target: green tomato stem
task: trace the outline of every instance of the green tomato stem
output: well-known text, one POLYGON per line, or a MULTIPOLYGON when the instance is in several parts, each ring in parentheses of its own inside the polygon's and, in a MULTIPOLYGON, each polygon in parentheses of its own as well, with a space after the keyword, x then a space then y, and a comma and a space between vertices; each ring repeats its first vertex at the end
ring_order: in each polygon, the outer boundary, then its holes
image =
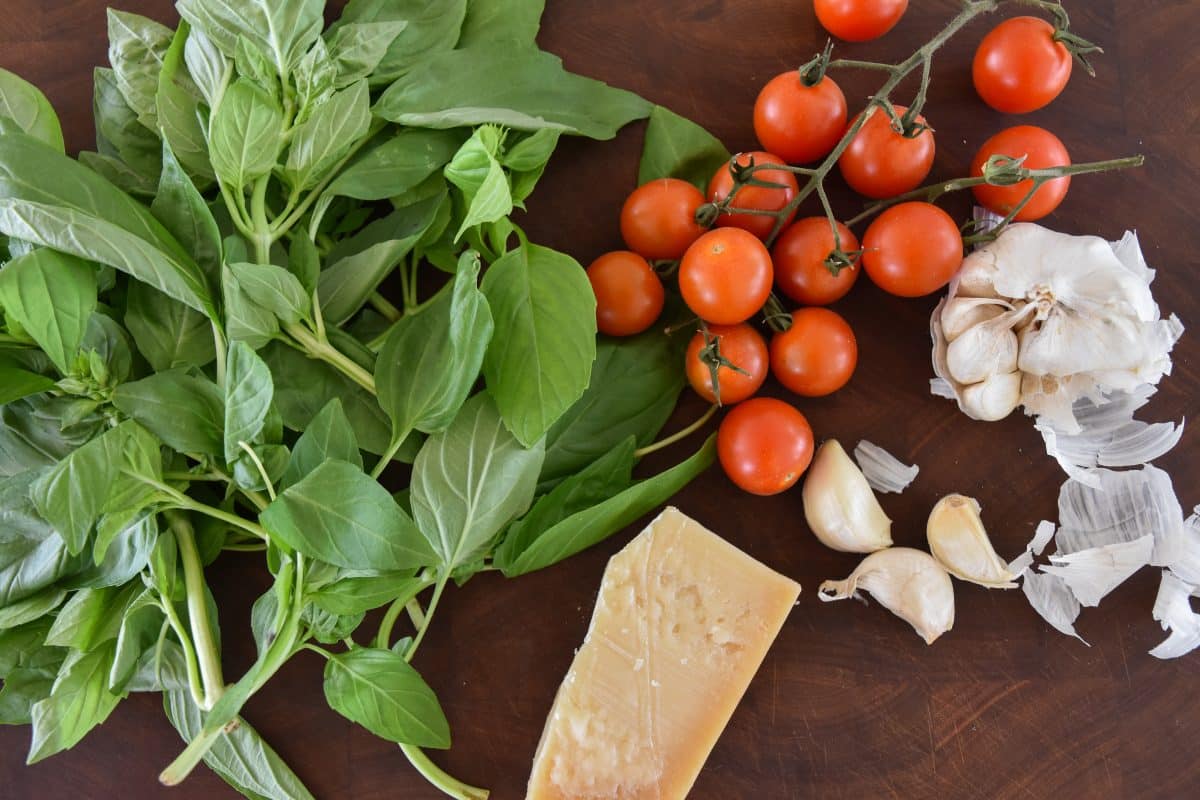
POLYGON ((720 406, 714 404, 708 408, 702 416, 683 429, 656 442, 634 451, 634 457, 638 459, 669 446, 689 436, 702 428, 715 414, 720 406))

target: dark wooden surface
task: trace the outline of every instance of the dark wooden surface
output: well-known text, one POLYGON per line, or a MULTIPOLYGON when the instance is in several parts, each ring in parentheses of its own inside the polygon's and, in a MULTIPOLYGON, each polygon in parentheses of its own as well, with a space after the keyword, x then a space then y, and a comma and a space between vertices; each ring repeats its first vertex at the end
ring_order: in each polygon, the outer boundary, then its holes
MULTIPOLYGON (((1167 798, 1200 796, 1200 654, 1164 663, 1145 653, 1163 637, 1150 615, 1158 574, 1147 568, 1078 621, 1089 648, 1052 630, 1033 613, 1020 592, 990 591, 958 583, 955 629, 928 649, 903 623, 876 605, 819 604, 814 593, 820 580, 847 575, 857 559, 821 547, 804 526, 799 491, 761 500, 738 494, 715 469, 680 494, 676 504, 744 549, 804 584, 802 599, 696 783, 695 798, 1167 798)), ((936 176, 963 175, 975 148, 992 132, 1018 121, 1044 125, 1059 134, 1077 162, 1142 151, 1148 162, 1140 171, 1078 179, 1050 226, 1116 238, 1128 226, 1139 230, 1163 309, 1200 324, 1200 301, 1194 288, 1200 236, 1195 210, 1200 179, 1200 7, 1192 0, 1098 0, 1069 3, 1076 30, 1106 47, 1093 80, 1077 70, 1066 92, 1050 108, 1018 119, 991 112, 970 89, 969 65, 974 46, 995 19, 978 21, 938 54, 927 116, 937 131, 936 176)), ((921 465, 921 476, 905 495, 884 497, 898 543, 924 547, 924 519, 935 498, 954 490, 979 497, 994 541, 1005 558, 1017 554, 1041 518, 1054 518, 1060 475, 1026 417, 993 424, 972 422, 929 393, 927 316, 935 301, 887 298, 865 280, 838 307, 857 330, 862 361, 850 385, 831 399, 798 402, 820 438, 870 439, 921 465)), ((606 559, 627 541, 634 529, 562 565, 512 582, 487 574, 447 597, 417 662, 441 697, 453 727, 455 747, 436 759, 460 778, 493 788, 496 800, 519 799, 550 700, 583 635, 606 559)), ((539 41, 576 70, 629 88, 706 124, 733 150, 754 148, 750 110, 759 85, 805 59, 825 41, 807 1, 755 0, 613 4, 604 0, 551 0, 539 41)), ((437 798, 396 749, 324 707, 318 657, 302 653, 248 705, 246 714, 321 798, 437 798)), ((159 787, 154 776, 181 748, 154 696, 134 696, 75 750, 28 769, 22 765, 28 729, 0 729, 0 796, 15 798, 217 798, 234 794, 203 768, 172 793, 159 787)), ((91 67, 105 62, 104 1, 4 0, 0 62, 42 86, 60 112, 71 148, 91 147, 91 67)), ((521 222, 533 238, 587 261, 620 244, 616 213, 634 182, 642 128, 634 125, 609 143, 566 141, 521 222)), ((247 608, 268 583, 256 557, 225 556, 210 572, 221 609, 227 675, 239 675, 252 658, 247 608)), ((1176 349, 1175 370, 1145 411, 1152 419, 1198 418, 1200 339, 1189 333, 1176 349)), ((898 60, 930 36, 959 4, 921 0, 882 41, 842 48, 847 56, 898 60)), ((1185 509, 1200 501, 1200 446, 1192 431, 1160 465, 1171 472, 1185 509)), ((876 83, 869 75, 838 76, 854 110, 876 83)), ((132 0, 124 6, 172 22, 169 2, 132 0)), ((680 424, 700 413, 698 400, 686 397, 675 419, 680 424)), ((855 202, 839 189, 834 203, 849 211, 855 202)), ((956 197, 950 210, 965 215, 969 201, 956 197)))

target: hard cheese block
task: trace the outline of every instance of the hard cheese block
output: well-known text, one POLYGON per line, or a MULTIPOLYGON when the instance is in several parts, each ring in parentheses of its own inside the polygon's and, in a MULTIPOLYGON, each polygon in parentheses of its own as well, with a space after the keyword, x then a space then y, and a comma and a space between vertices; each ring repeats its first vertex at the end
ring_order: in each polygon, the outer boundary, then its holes
POLYGON ((665 800, 685 797, 796 600, 801 587, 747 555, 672 507, 667 509, 608 563, 586 638, 558 692, 535 757, 526 800, 665 800))

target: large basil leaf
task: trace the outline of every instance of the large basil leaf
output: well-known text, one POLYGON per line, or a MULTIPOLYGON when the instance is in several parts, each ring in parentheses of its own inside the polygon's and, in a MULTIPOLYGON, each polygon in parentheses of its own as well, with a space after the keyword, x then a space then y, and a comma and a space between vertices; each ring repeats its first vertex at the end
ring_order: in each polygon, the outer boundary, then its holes
POLYGON ((509 41, 524 45, 532 45, 540 28, 540 20, 544 10, 544 0, 469 0, 466 18, 462 26, 458 47, 466 47, 483 42, 509 41))
POLYGON ((352 0, 346 6, 341 17, 332 29, 335 39, 346 28, 367 23, 406 22, 405 26, 389 45, 371 74, 372 86, 391 82, 412 67, 435 53, 453 48, 458 39, 466 8, 466 0, 443 0, 437 3, 424 0, 352 0))
MULTIPOLYGON (((73 398, 40 395, 26 398, 0 407, 0 476, 10 476, 29 470, 50 466, 98 434, 108 426, 102 414, 94 413, 69 423, 66 418, 77 401, 73 398)), ((104 318, 103 315, 94 315, 93 320, 104 318)))
POLYGON ((38 394, 54 387, 55 381, 43 375, 25 369, 7 359, 0 357, 0 405, 4 405, 31 395, 38 394))
POLYGON ((114 661, 109 673, 108 688, 114 692, 124 692, 132 681, 141 660, 147 652, 152 652, 165 620, 164 613, 154 590, 150 588, 143 588, 126 607, 120 620, 115 648, 114 661))
POLYGON ((319 38, 323 24, 323 1, 319 0, 178 0, 176 7, 182 17, 194 27, 202 30, 231 58, 236 53, 239 36, 244 36, 270 57, 280 74, 286 76, 306 50, 319 38))
POLYGON ((569 256, 544 247, 526 243, 495 262, 486 273, 481 284, 495 319, 496 331, 484 360, 486 382, 508 427, 523 444, 530 445, 541 439, 554 422, 582 395, 588 384, 596 349, 595 298, 583 268, 569 256))
POLYGON ((449 425, 467 397, 477 378, 494 327, 487 301, 477 285, 480 263, 477 253, 469 252, 460 259, 454 280, 418 311, 407 314, 396 323, 379 353, 376 370, 376 382, 380 403, 392 419, 394 441, 398 441, 415 429, 428 433, 439 431, 449 425))
POLYGON ((177 240, 192 254, 193 258, 206 274, 211 292, 217 285, 222 255, 220 230, 206 202, 175 156, 170 144, 163 140, 162 170, 156 195, 151 206, 151 212, 177 240))
POLYGON ((479 554, 508 522, 528 509, 532 501, 544 453, 541 440, 527 449, 506 429, 491 397, 485 391, 467 401, 447 429, 430 437, 414 462, 411 490, 411 503, 416 524, 432 544, 446 572, 450 572, 479 554))
POLYGON ((157 130, 156 95, 164 55, 172 40, 173 32, 162 24, 143 16, 109 8, 107 14, 107 23, 109 42, 108 56, 116 77, 117 84, 128 105, 134 110, 142 124, 151 130, 157 130))
POLYGON ((261 522, 272 535, 298 551, 333 565, 353 569, 403 569, 426 565, 434 560, 428 545, 409 517, 402 511, 385 489, 356 466, 345 462, 332 460, 324 462, 303 479, 286 490, 260 515, 261 522))
POLYGON ((276 163, 283 144, 283 119, 282 112, 275 100, 260 87, 248 79, 243 78, 236 81, 225 93, 213 116, 211 124, 210 158, 217 175, 235 191, 270 173, 276 163))
POLYGON ((3 688, 0 688, 0 724, 13 725, 23 725, 32 723, 32 709, 37 702, 49 696, 58 670, 64 657, 63 650, 56 648, 44 650, 45 655, 39 656, 35 664, 16 668, 5 678, 3 688))
POLYGON ((339 243, 330 252, 327 259, 330 266, 320 273, 318 293, 324 318, 332 324, 342 324, 361 308, 371 294, 414 247, 432 223, 444 197, 439 194, 396 210, 383 219, 373 222, 356 235, 339 243))
POLYGON ((141 197, 153 197, 156 191, 156 181, 150 176, 140 174, 119 158, 90 151, 81 151, 77 160, 124 192, 141 197))
POLYGON ((36 87, 10 71, 0 68, 0 132, 8 132, 3 120, 10 120, 22 131, 61 152, 66 151, 59 119, 45 95, 36 87))
POLYGON ((143 588, 138 584, 131 583, 124 587, 111 587, 96 589, 84 589, 76 592, 59 611, 46 638, 46 644, 87 651, 117 638, 126 609, 143 588))
POLYGON ((579 471, 632 434, 639 447, 652 443, 668 419, 686 382, 681 366, 688 337, 684 335, 671 337, 654 330, 638 336, 620 339, 600 338, 589 384, 583 396, 562 415, 546 436, 546 457, 539 483, 539 491, 545 491, 562 479, 579 471))
POLYGON ((274 313, 255 302, 243 287, 235 272, 227 265, 222 268, 221 277, 227 339, 231 341, 242 341, 253 349, 261 349, 279 334, 279 319, 274 313))
POLYGON ((51 618, 43 618, 18 627, 0 631, 0 678, 7 678, 14 669, 34 663, 41 660, 41 655, 46 649, 44 645, 46 636, 52 623, 51 618))
POLYGON ((327 460, 334 459, 349 463, 358 468, 362 469, 362 458, 353 428, 344 411, 340 399, 334 398, 314 417, 293 447, 288 465, 280 481, 281 488, 286 488, 302 479, 327 460))
POLYGON ((40 517, 30 497, 31 488, 38 476, 36 472, 28 472, 0 480, 0 609, 27 598, 52 585, 61 577, 71 571, 77 564, 67 551, 65 543, 52 527, 40 517))
POLYGON ((309 314, 311 298, 299 279, 286 269, 270 264, 258 264, 246 262, 230 264, 229 268, 236 279, 238 286, 248 299, 259 307, 267 310, 284 323, 295 323, 309 314))
POLYGON ((425 579, 415 577, 409 572, 392 572, 372 575, 348 575, 320 588, 308 598, 312 603, 328 613, 342 615, 350 615, 362 613, 384 605, 398 598, 414 596, 419 590, 429 585, 425 579))
POLYGON ((651 111, 638 173, 639 185, 658 178, 673 177, 689 181, 704 191, 714 173, 729 161, 730 155, 722 143, 699 125, 661 106, 655 106, 651 111))
POLYGON ((94 72, 94 85, 93 108, 97 137, 97 149, 103 154, 117 157, 139 176, 151 181, 157 181, 160 164, 161 145, 155 132, 143 124, 122 93, 113 70, 105 68, 97 68, 94 72))
MULTIPOLYGON (((176 36, 186 38, 183 51, 183 57, 187 73, 193 80, 200 93, 211 108, 217 105, 231 75, 232 64, 202 29, 193 29, 186 21, 181 21, 176 36)), ((169 49, 165 62, 166 69, 170 69, 172 55, 169 49)), ((159 99, 160 115, 166 115, 161 96, 159 99)))
MULTIPOLYGON (((341 88, 375 73, 394 40, 409 24, 403 20, 389 21, 345 24, 332 31, 328 40, 328 56, 336 71, 335 86, 341 88)), ((376 82, 387 82, 376 77, 376 82)))
POLYGON ((112 402, 117 409, 140 424, 176 451, 217 456, 223 455, 224 406, 221 390, 209 379, 180 370, 172 370, 157 373, 138 381, 121 384, 113 391, 112 402))
POLYGON ((286 166, 289 181, 295 190, 303 190, 314 186, 368 134, 371 121, 369 89, 366 80, 362 79, 333 95, 315 108, 307 120, 293 130, 291 143, 286 166))
POLYGON ((381 143, 360 154, 332 181, 324 193, 325 197, 343 196, 364 200, 380 200, 396 196, 402 196, 431 176, 452 158, 465 139, 463 131, 457 129, 445 130, 405 129, 383 139, 381 143))
POLYGON ((8 605, 0 609, 0 630, 17 627, 44 617, 58 607, 67 598, 67 590, 52 586, 37 593, 8 605))
POLYGON ((5 313, 18 322, 38 344, 63 375, 70 374, 90 317, 97 304, 97 284, 95 267, 82 259, 43 248, 39 248, 6 264, 0 271, 0 303, 5 313))
POLYGON ((495 122, 521 131, 549 128, 599 139, 611 139, 623 125, 649 115, 652 105, 633 94, 564 70, 560 58, 531 46, 516 46, 512 41, 472 45, 464 49, 441 52, 417 65, 389 87, 375 107, 376 114, 394 122, 419 127, 444 128, 495 122))
POLYGON ((74 746, 94 727, 104 722, 120 700, 120 696, 107 689, 108 675, 112 665, 115 643, 110 643, 86 653, 72 652, 64 662, 53 685, 50 696, 36 703, 32 710, 33 735, 27 761, 31 764, 74 746))
POLYGON ((605 501, 569 516, 543 532, 521 551, 509 553, 502 568, 507 576, 512 577, 550 566, 600 542, 629 525, 665 502, 711 465, 716 459, 715 435, 708 439, 697 453, 685 461, 650 478, 643 480, 605 501))
POLYGON ((269 367, 249 346, 242 342, 235 342, 230 345, 228 353, 224 403, 224 453, 226 461, 232 463, 243 454, 239 443, 253 444, 259 440, 273 398, 274 388, 269 367))
POLYGON ((159 533, 156 515, 146 511, 145 507, 158 498, 145 483, 128 480, 124 492, 114 496, 97 526, 97 534, 91 557, 84 553, 85 562, 83 568, 64 579, 63 585, 69 588, 100 588, 123 585, 136 577, 148 563, 159 533), (112 506, 112 500, 121 500, 128 497, 132 506, 120 508, 112 506))
POLYGON ((326 698, 331 708, 380 737, 395 742, 433 748, 448 748, 450 744, 449 725, 433 691, 403 656, 390 650, 371 648, 356 648, 348 652, 331 656, 326 663, 324 689, 326 698))
POLYGON ((332 367, 322 362, 310 359, 306 355, 276 341, 263 349, 260 354, 270 367, 275 387, 275 402, 285 425, 292 430, 304 431, 313 419, 331 400, 339 399, 361 448, 376 455, 384 453, 388 448, 391 438, 391 427, 389 419, 372 395, 332 367))
POLYGON ((165 55, 157 86, 156 105, 158 124, 164 143, 191 173, 207 180, 215 177, 208 153, 207 137, 199 114, 199 99, 192 89, 193 84, 187 83, 188 72, 184 67, 185 54, 190 48, 197 53, 197 70, 191 74, 196 80, 196 87, 215 108, 226 79, 225 62, 219 52, 205 46, 208 41, 201 33, 189 33, 187 23, 181 23, 165 55), (214 61, 205 60, 211 55, 214 61))
POLYGON ((215 359, 215 348, 211 322, 207 317, 190 307, 167 296, 146 284, 134 281, 128 285, 127 308, 124 321, 138 349, 155 370, 164 371, 182 367, 203 367, 215 359))

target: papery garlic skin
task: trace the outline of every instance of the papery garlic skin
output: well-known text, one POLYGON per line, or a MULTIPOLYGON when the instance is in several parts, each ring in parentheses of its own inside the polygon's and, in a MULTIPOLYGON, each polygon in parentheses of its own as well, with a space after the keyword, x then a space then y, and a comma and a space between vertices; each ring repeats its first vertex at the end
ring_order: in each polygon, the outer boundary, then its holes
POLYGON ((1171 368, 1170 352, 1183 330, 1177 318, 1163 319, 1149 288, 1154 272, 1146 267, 1134 234, 1114 244, 1093 236, 1070 236, 1030 223, 1012 224, 994 241, 970 253, 931 320, 934 373, 952 386, 961 409, 973 418, 995 420, 1020 405, 1067 434, 1079 431, 1071 408, 1075 400, 1157 383, 1171 368))
POLYGON ((1008 589, 1018 587, 1014 581, 1017 576, 1011 573, 994 550, 982 521, 979 504, 975 499, 959 494, 945 496, 935 505, 927 521, 927 537, 932 555, 950 574, 962 580, 990 588, 1008 589))
POLYGON ((861 470, 850 458, 836 439, 829 439, 821 445, 808 471, 802 491, 803 508, 808 525, 819 540, 832 549, 845 552, 868 553, 892 546, 891 519, 885 514, 861 470))
POLYGON ((824 581, 819 588, 818 595, 825 602, 857 596, 857 590, 866 591, 882 605, 909 623, 928 645, 954 626, 954 600, 953 587, 948 573, 931 555, 912 548, 892 547, 868 555, 848 578, 842 581, 824 581))

